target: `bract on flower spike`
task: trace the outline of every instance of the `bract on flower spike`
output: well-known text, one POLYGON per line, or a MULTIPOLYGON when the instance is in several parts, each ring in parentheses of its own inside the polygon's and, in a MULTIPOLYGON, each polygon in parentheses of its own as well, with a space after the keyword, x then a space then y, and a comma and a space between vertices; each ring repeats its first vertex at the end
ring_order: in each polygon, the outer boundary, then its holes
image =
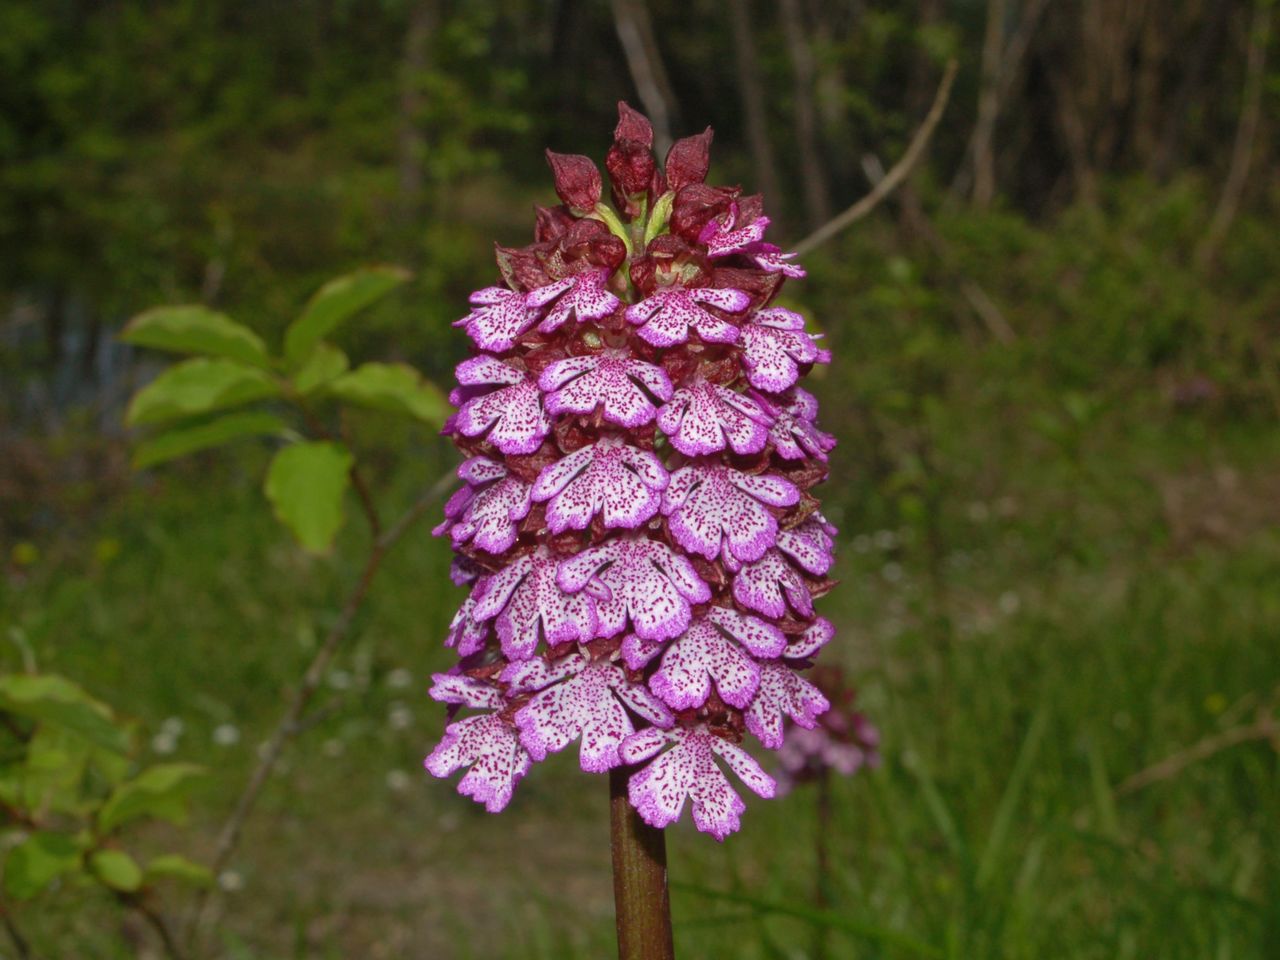
POLYGON ((600 169, 587 157, 547 152, 561 206, 539 209, 533 243, 521 248, 497 247, 499 282, 470 296, 472 310, 458 322, 473 342, 472 356, 457 367, 456 414, 445 427, 467 458, 457 472, 465 485, 450 499, 437 534, 448 534, 458 556, 452 578, 469 590, 445 641, 461 658, 451 672, 437 675, 430 695, 459 713, 425 764, 436 777, 464 771, 459 790, 497 813, 535 763, 576 743, 583 772, 627 769, 629 801, 651 827, 663 829, 690 807, 694 826, 720 840, 738 829, 745 806, 740 789, 771 798, 778 786, 742 744, 748 735, 768 749, 783 747, 783 721, 812 729, 829 702, 803 675, 833 633, 812 602, 828 589, 835 530, 816 510, 810 489, 823 480, 833 439, 818 428, 816 401, 798 385, 814 364, 830 360, 799 314, 774 303, 782 284, 805 271, 765 237, 770 223, 759 198, 707 182, 711 130, 676 142, 659 170, 648 120, 623 103, 606 161, 614 208, 604 205, 600 169))

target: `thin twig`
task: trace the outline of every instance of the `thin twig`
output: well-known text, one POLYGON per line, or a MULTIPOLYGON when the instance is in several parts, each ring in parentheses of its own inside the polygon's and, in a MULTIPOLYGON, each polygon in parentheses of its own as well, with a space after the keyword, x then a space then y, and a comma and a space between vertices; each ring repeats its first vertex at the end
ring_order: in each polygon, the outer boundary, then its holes
POLYGON ((948 64, 930 109, 901 158, 869 193, 849 208, 792 247, 796 253, 803 254, 817 247, 867 215, 903 182, 921 158, 945 110, 957 71, 957 61, 951 60, 948 64))
POLYGON ((7 905, 0 902, 0 918, 10 939, 13 944, 18 960, 29 960, 33 957, 29 943, 16 924, 7 905))
POLYGON ((134 910, 145 919, 159 937, 170 960, 186 960, 187 954, 180 944, 176 935, 162 914, 144 900, 135 896, 121 895, 121 901, 128 907, 134 910))
MULTIPOLYGON (((302 715, 318 688, 326 670, 349 631, 386 554, 430 505, 442 496, 454 482, 453 473, 448 473, 421 495, 395 523, 372 542, 368 558, 338 617, 306 669, 293 697, 261 753, 257 764, 220 834, 210 868, 215 879, 225 869, 239 842, 244 825, 254 808, 259 795, 275 768, 285 746, 298 732, 302 715)), ((184 941, 190 945, 196 942, 210 899, 210 891, 204 890, 196 895, 184 920, 184 941)))
POLYGON ((1246 183, 1260 120, 1267 48, 1271 21, 1271 0, 1256 0, 1254 14, 1249 30, 1247 54, 1247 67, 1240 121, 1237 128, 1228 175, 1209 226, 1195 253, 1196 264, 1203 270, 1211 264, 1235 217, 1246 183))
POLYGON ((1154 783, 1170 779, 1176 776, 1186 768, 1237 745, 1258 740, 1272 740, 1280 750, 1280 726, 1273 711, 1264 709, 1260 711, 1254 723, 1235 727, 1207 737, 1124 780, 1115 790, 1118 795, 1133 793, 1154 783))

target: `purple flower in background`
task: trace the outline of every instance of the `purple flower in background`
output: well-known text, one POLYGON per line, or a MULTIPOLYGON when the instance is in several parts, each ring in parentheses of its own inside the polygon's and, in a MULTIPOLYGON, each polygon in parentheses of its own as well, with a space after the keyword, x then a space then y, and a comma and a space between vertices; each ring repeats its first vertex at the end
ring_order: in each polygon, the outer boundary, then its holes
MULTIPOLYGON (((496 812, 506 806, 530 766, 576 744, 582 771, 600 773, 632 765, 626 796, 648 825, 665 828, 690 807, 696 827, 720 840, 737 829, 746 806, 735 780, 760 797, 773 797, 777 787, 743 742, 805 758, 810 745, 791 734, 838 736, 822 724, 836 698, 809 678, 814 659, 835 634, 813 603, 829 586, 836 534, 813 500, 834 440, 817 426, 817 401, 798 384, 817 365, 831 360, 799 314, 773 303, 785 280, 805 272, 765 236, 770 225, 759 198, 706 184, 711 131, 678 142, 661 170, 650 153, 652 133, 645 119, 625 105, 606 163, 617 211, 607 211, 599 168, 587 157, 548 153, 562 206, 540 212, 535 244, 498 252, 505 284, 473 293, 470 312, 458 322, 473 342, 473 355, 459 365, 448 434, 467 457, 437 533, 448 534, 457 557, 450 576, 469 591, 444 639, 459 657, 455 668, 435 676, 430 695, 458 713, 425 765, 437 777, 463 771, 458 790, 496 812)), ((837 767, 869 761, 864 725, 861 740, 814 746, 837 767)))
POLYGON ((758 710, 754 703, 747 716, 748 727, 765 743, 765 738, 752 725, 763 725, 772 745, 779 748, 778 793, 788 792, 794 785, 823 778, 833 773, 849 777, 865 767, 875 768, 880 762, 878 729, 860 712, 854 709, 856 694, 839 667, 824 667, 813 670, 812 683, 801 680, 802 686, 778 673, 776 681, 762 679, 761 688, 762 697, 767 685, 776 686, 776 690, 758 710), (783 714, 789 716, 795 723, 784 728, 783 714), (815 700, 822 702, 821 709, 813 709, 815 700))

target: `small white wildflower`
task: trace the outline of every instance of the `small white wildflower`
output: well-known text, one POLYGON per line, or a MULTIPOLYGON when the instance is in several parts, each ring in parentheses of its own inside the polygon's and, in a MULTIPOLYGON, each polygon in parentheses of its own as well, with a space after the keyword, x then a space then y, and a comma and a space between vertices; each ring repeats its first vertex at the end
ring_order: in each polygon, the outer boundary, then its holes
POLYGON ((335 669, 328 674, 328 683, 331 688, 337 690, 348 690, 352 685, 352 677, 351 673, 345 670, 335 669))
POLYGON ((883 551, 893 550, 898 544, 899 540, 898 534, 892 530, 885 529, 877 532, 874 536, 875 547, 883 551))
POLYGON ((984 523, 990 519, 991 513, 990 508, 986 503, 979 501, 974 501, 969 504, 967 510, 968 517, 972 522, 979 523, 984 523))
POLYGON ((335 738, 327 740, 323 745, 322 751, 326 757, 335 758, 341 756, 345 750, 345 744, 340 740, 335 738))
POLYGON ((185 730, 185 722, 179 717, 175 716, 171 716, 162 721, 160 727, 160 731, 176 739, 182 735, 185 730))
POLYGON ((164 732, 160 732, 151 739, 151 748, 156 754, 163 755, 168 755, 175 752, 177 745, 177 736, 164 732))
POLYGON ((394 730, 405 730, 411 726, 414 718, 412 710, 407 706, 401 703, 397 702, 391 705, 388 714, 388 724, 394 730))
POLYGON ((411 786, 412 780, 410 776, 406 771, 399 769, 394 769, 387 772, 385 780, 387 788, 394 792, 404 792, 411 786))
POLYGON ((1006 591, 999 596, 998 605, 1001 612, 1007 616, 1011 616, 1017 612, 1021 605, 1021 601, 1017 593, 1010 591, 1006 591))
POLYGON ((881 569, 881 576, 887 581, 891 583, 897 583, 902 580, 904 573, 902 565, 896 562, 890 562, 885 564, 881 569))
POLYGON ((219 887, 225 892, 231 893, 241 890, 245 884, 242 876, 238 871, 232 870, 224 870, 217 878, 219 887))
POLYGON ((387 674, 385 682, 388 688, 395 690, 404 690, 409 688, 413 685, 414 679, 414 674, 404 667, 394 669, 387 674))
POLYGON ((238 743, 241 737, 240 730, 235 726, 231 724, 221 724, 215 728, 212 734, 213 742, 217 745, 225 747, 229 747, 238 743))

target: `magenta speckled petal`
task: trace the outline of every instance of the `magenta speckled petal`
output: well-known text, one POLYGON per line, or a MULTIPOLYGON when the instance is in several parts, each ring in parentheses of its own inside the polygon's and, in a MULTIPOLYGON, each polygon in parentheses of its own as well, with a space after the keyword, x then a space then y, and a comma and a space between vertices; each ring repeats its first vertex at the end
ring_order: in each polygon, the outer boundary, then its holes
MULTIPOLYGON (((622 696, 636 702, 634 695, 625 693, 629 684, 621 667, 606 661, 584 662, 573 676, 537 693, 514 715, 522 742, 534 760, 543 760, 550 752, 558 752, 580 736, 580 767, 587 772, 603 772, 621 764, 617 746, 634 732, 634 726, 623 705, 622 696)), ((648 713, 664 724, 671 723, 671 715, 651 699, 639 701, 648 713)))
POLYGON ((703 603, 710 599, 710 591, 688 560, 659 541, 640 538, 612 540, 583 552, 563 563, 559 573, 559 587, 575 595, 591 582, 607 592, 608 600, 597 600, 598 636, 611 637, 621 633, 629 619, 636 634, 647 640, 669 639, 682 633, 690 623, 690 603, 703 603))
POLYGON ((691 328, 704 342, 731 343, 737 340, 739 332, 737 327, 717 317, 698 304, 705 303, 731 313, 739 313, 750 305, 750 297, 740 290, 705 288, 672 288, 661 290, 642 302, 628 307, 624 315, 628 321, 639 326, 638 334, 645 341, 656 347, 671 347, 687 342, 691 328))
POLYGON ((464 327, 475 344, 482 349, 499 352, 511 349, 518 338, 538 320, 538 312, 526 305, 526 295, 499 287, 488 287, 472 294, 469 301, 476 308, 465 317, 455 322, 454 326, 464 327))
POLYGON ((541 657, 534 657, 527 660, 518 660, 510 663, 500 674, 500 679, 507 684, 511 694, 519 694, 541 690, 580 671, 588 661, 580 652, 572 652, 567 655, 551 660, 541 657))
POLYGON ((619 299, 604 287, 609 275, 603 271, 578 275, 532 291, 527 298, 528 306, 540 309, 549 304, 553 304, 538 327, 543 334, 553 332, 573 318, 578 322, 600 319, 614 312, 620 305, 619 299))
POLYGON ((770 223, 770 217, 760 217, 744 227, 735 227, 736 210, 728 226, 715 219, 709 220, 699 236, 699 242, 706 244, 708 256, 712 258, 718 258, 749 250, 763 241, 765 232, 770 223))
POLYGON ((776 788, 774 782, 745 751, 705 731, 678 728, 655 737, 649 730, 642 731, 624 743, 621 752, 625 762, 632 763, 651 755, 666 741, 674 745, 630 778, 628 798, 644 820, 652 826, 662 828, 679 819, 687 799, 691 801, 695 827, 721 840, 738 829, 745 805, 715 762, 718 753, 753 791, 762 796, 773 796, 776 788))
POLYGON ((707 611, 707 619, 736 640, 755 657, 767 659, 781 656, 786 647, 786 637, 778 627, 760 619, 728 607, 714 606, 707 611))
POLYGON ((477 600, 476 594, 482 591, 483 584, 482 580, 463 603, 453 618, 446 637, 445 646, 455 648, 459 656, 468 656, 482 649, 489 635, 488 624, 477 621, 474 617, 474 611, 477 600))
POLYGON ((712 560, 719 556, 730 556, 744 562, 758 559, 776 542, 777 522, 765 503, 782 506, 796 503, 799 494, 794 486, 781 477, 751 476, 718 464, 687 465, 673 475, 663 502, 662 513, 667 516, 670 532, 685 550, 712 560))
POLYGON ((796 528, 786 531, 780 531, 777 537, 777 546, 804 570, 815 576, 824 576, 829 572, 834 560, 834 537, 837 530, 822 518, 820 514, 816 514, 796 528))
POLYGON ((550 647, 573 642, 586 642, 595 636, 598 626, 595 600, 585 593, 566 593, 557 584, 558 562, 543 548, 536 553, 523 556, 489 578, 485 592, 478 600, 473 615, 478 622, 493 619, 504 654, 511 659, 525 659, 533 655, 541 639, 550 647))
POLYGON ((639 670, 643 668, 665 649, 667 641, 659 640, 647 640, 632 633, 624 637, 620 650, 623 660, 630 669, 639 670))
POLYGON ((475 678, 453 673, 437 673, 432 675, 433 685, 429 691, 429 695, 438 702, 462 705, 475 708, 500 709, 504 704, 501 691, 492 684, 475 678))
POLYGON ((635 428, 651 422, 657 410, 652 398, 665 401, 672 397, 672 386, 665 372, 656 366, 625 356, 620 351, 565 359, 552 364, 542 374, 538 385, 546 392, 545 407, 550 414, 571 413, 588 415, 600 407, 606 420, 624 427, 635 428))
POLYGON ((514 544, 519 523, 529 513, 532 503, 530 486, 507 474, 506 467, 484 458, 471 458, 459 468, 458 474, 470 482, 456 491, 445 506, 445 521, 432 530, 437 535, 448 532, 455 546, 471 542, 480 549, 493 554, 503 553, 514 544))
POLYGON ((813 338, 803 330, 804 322, 800 315, 783 308, 770 308, 756 312, 742 327, 743 362, 750 383, 758 389, 779 393, 793 386, 799 376, 799 365, 819 362, 819 351, 813 338))
POLYGON ((550 418, 543 408, 537 383, 531 379, 524 379, 514 384, 466 401, 458 412, 455 423, 458 431, 469 438, 488 434, 485 438, 504 454, 528 454, 536 451, 551 428, 550 418))
POLYGON ((661 504, 661 493, 668 484, 667 473, 660 460, 652 453, 624 444, 621 438, 607 438, 578 450, 544 469, 531 489, 534 502, 548 502, 546 516, 550 530, 555 534, 570 529, 585 529, 599 513, 606 528, 636 528, 656 514, 661 504))
POLYGON ((806 277, 808 272, 799 264, 792 262, 798 255, 797 253, 783 253, 775 244, 760 244, 760 249, 752 254, 752 258, 760 268, 770 273, 780 273, 790 278, 799 279, 806 277))
POLYGON ((803 659, 812 657, 834 637, 835 629, 832 623, 824 618, 818 617, 813 623, 809 625, 796 641, 785 650, 785 657, 793 659, 803 659))
POLYGON ((701 707, 709 695, 713 681, 722 700, 736 707, 745 708, 751 701, 759 682, 759 667, 738 645, 722 633, 710 621, 700 620, 694 622, 682 636, 670 644, 663 656, 660 668, 649 680, 651 690, 675 711, 701 707))
POLYGON ((660 409, 657 416, 658 424, 676 449, 689 457, 716 453, 728 447, 738 454, 756 453, 764 448, 771 419, 755 400, 722 386, 703 381, 676 392, 668 403, 660 409))
POLYGON ((770 662, 762 665, 758 692, 747 710, 745 722, 748 730, 764 745, 775 750, 782 745, 785 716, 804 728, 815 727, 817 717, 829 709, 830 703, 818 689, 784 663, 770 662))
POLYGON ((742 567, 733 579, 733 594, 738 603, 771 618, 780 618, 786 615, 788 604, 803 617, 811 617, 814 612, 812 598, 804 580, 777 550, 771 549, 758 560, 742 567))
POLYGON ((796 460, 812 457, 824 462, 828 460, 827 453, 836 446, 835 438, 817 428, 815 421, 818 406, 812 395, 797 387, 779 401, 770 402, 757 393, 754 397, 774 418, 769 430, 769 438, 778 454, 785 459, 796 460))
POLYGON ((458 792, 484 805, 489 813, 498 813, 507 806, 517 785, 531 767, 531 759, 520 742, 515 727, 495 713, 468 717, 449 725, 441 742, 425 760, 424 765, 433 776, 443 779, 462 767, 470 767, 459 783, 458 792))

